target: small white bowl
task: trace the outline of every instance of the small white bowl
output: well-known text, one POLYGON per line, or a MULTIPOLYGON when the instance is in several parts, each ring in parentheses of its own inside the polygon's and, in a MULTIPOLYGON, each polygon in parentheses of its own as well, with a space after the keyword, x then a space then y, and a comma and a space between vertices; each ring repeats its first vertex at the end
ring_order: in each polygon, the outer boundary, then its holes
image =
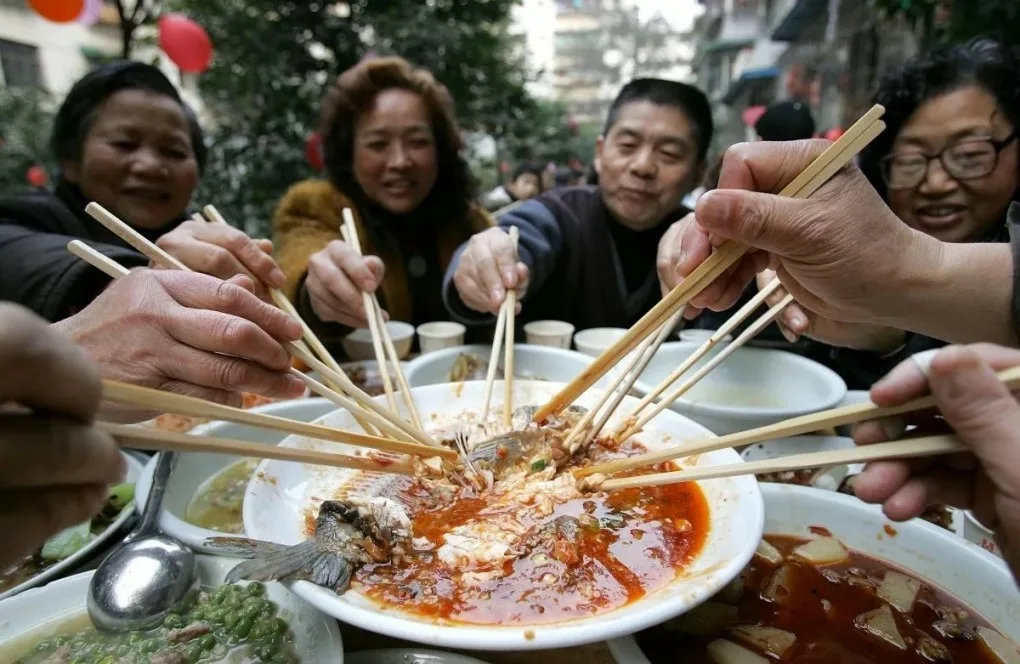
MULTIPOLYGON (((811 527, 824 527, 851 549, 906 570, 957 598, 1015 642, 1020 642, 1020 594, 1008 568, 1002 560, 939 527, 920 519, 899 523, 889 523, 878 506, 868 505, 851 496, 796 486, 762 483, 761 489, 765 504, 765 534, 813 537, 811 527)), ((651 664, 632 636, 609 641, 609 648, 618 664, 651 664)))
MULTIPOLYGON (((519 344, 514 345, 514 369, 518 378, 563 382, 569 382, 589 366, 591 358, 578 352, 548 347, 519 344)), ((462 354, 470 354, 488 362, 491 352, 491 345, 468 345, 446 349, 426 355, 420 355, 409 362, 405 374, 408 383, 411 388, 450 382, 450 373, 457 358, 462 354)), ((501 352, 499 359, 499 366, 502 371, 504 356, 501 352)))
MULTIPOLYGON (((191 524, 185 520, 187 508, 203 486, 216 475, 242 458, 232 455, 205 453, 179 453, 176 465, 168 483, 159 525, 163 532, 178 539, 197 551, 207 551, 204 543, 207 538, 220 536, 224 534, 191 524)), ((288 434, 271 430, 218 421, 198 426, 190 433, 271 445, 278 445, 288 434)), ((256 412, 304 422, 310 422, 335 409, 335 405, 325 399, 315 398, 276 403, 252 409, 256 412)), ((150 488, 156 461, 154 456, 141 472, 136 484, 136 509, 141 512, 150 488)))
POLYGON ((601 327, 603 328, 592 328, 580 331, 574 334, 573 341, 579 352, 592 357, 597 357, 605 350, 610 347, 628 331, 623 328, 601 327))
MULTIPOLYGON (((0 661, 11 661, 33 647, 34 643, 60 630, 63 625, 82 616, 86 610, 86 595, 93 572, 87 572, 56 581, 42 588, 30 590, 16 597, 0 602, 0 661)), ((294 634, 296 653, 303 664, 343 664, 343 643, 336 621, 328 618, 303 601, 279 583, 266 583, 267 597, 279 606, 281 617, 287 620, 294 634)), ((202 583, 211 586, 221 584, 227 574, 241 560, 198 555, 198 571, 202 583)))
MULTIPOLYGON (((783 351, 743 347, 737 350, 714 370, 671 406, 675 411, 688 416, 719 435, 727 434, 775 423, 790 418, 834 407, 844 399, 847 389, 843 380, 827 367, 804 357, 783 351)), ((698 348, 699 344, 684 342, 670 342, 662 345, 634 387, 642 395, 647 394, 698 348)), ((718 346, 690 370, 696 371, 722 349, 718 346)))
POLYGON ((420 345, 420 352, 424 354, 462 345, 464 341, 466 330, 465 326, 457 322, 445 321, 436 321, 420 325, 417 329, 420 345))
POLYGON ((994 538, 994 533, 983 525, 968 511, 963 511, 962 535, 966 540, 975 544, 985 550, 1001 558, 1002 554, 994 538))
POLYGON ((523 328, 527 343, 531 345, 547 346, 569 350, 571 341, 575 328, 572 324, 563 321, 551 320, 543 320, 528 322, 523 328))
MULTIPOLYGON (((352 332, 343 339, 342 346, 348 357, 352 360, 368 360, 376 359, 370 328, 362 328, 352 332)), ((390 321, 385 324, 400 359, 406 358, 411 350, 416 329, 410 324, 399 321, 390 321)))

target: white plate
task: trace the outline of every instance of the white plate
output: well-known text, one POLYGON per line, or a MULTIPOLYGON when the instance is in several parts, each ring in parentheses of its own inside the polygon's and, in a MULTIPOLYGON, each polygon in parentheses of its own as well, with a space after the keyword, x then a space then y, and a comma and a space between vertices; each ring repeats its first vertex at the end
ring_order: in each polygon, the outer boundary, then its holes
MULTIPOLYGON (((514 353, 514 366, 516 374, 530 379, 563 382, 569 382, 588 367, 592 358, 579 352, 549 347, 524 344, 515 344, 514 353)), ((471 354, 488 362, 491 352, 491 345, 468 345, 455 347, 421 355, 409 362, 406 376, 409 386, 413 388, 422 386, 449 383, 451 370, 458 356, 464 353, 471 354)), ((502 371, 504 358, 501 352, 498 365, 502 371)))
POLYGON ((453 653, 449 653, 420 649, 381 649, 354 653, 347 656, 347 664, 488 664, 477 659, 453 653))
MULTIPOLYGON (((675 616, 704 601, 736 575, 749 560, 759 541, 763 516, 760 494, 753 477, 746 476, 700 483, 710 508, 711 527, 701 553, 678 578, 661 590, 614 611, 583 619, 541 626, 482 626, 442 623, 380 605, 354 590, 341 595, 307 582, 296 582, 293 587, 297 594, 330 615, 367 630, 430 645, 475 650, 524 650, 558 648, 594 642, 633 632, 675 616)), ((304 540, 305 516, 317 497, 328 496, 356 473, 349 471, 267 461, 262 463, 247 491, 244 506, 244 524, 250 537, 294 545, 304 540)), ((480 409, 485 383, 477 381, 412 389, 419 411, 427 422, 437 413, 448 419, 465 411, 475 413, 480 409)), ((668 411, 651 422, 639 439, 651 450, 676 445, 687 439, 707 437, 710 432, 681 416, 668 411)), ((563 384, 520 380, 514 382, 514 403, 524 405, 545 403, 563 384)), ((738 463, 741 459, 731 448, 699 456, 694 465, 738 463)), ((340 410, 322 419, 324 424, 340 428, 355 427, 349 414, 340 410)), ((322 443, 294 436, 284 441, 283 446, 322 449, 322 443)), ((577 403, 591 406, 601 394, 589 391, 577 403)), ((493 409, 501 408, 502 384, 495 386, 493 409)), ((618 412, 619 418, 638 401, 628 396, 618 412)))
MULTIPOLYGON (((33 639, 41 640, 59 629, 61 625, 84 614, 86 594, 93 572, 87 572, 52 583, 43 588, 35 589, 0 603, 0 661, 11 661, 5 658, 16 656, 9 648, 31 648, 33 639)), ((302 664, 342 664, 344 658, 342 641, 337 624, 302 601, 280 584, 266 583, 267 597, 279 605, 281 617, 287 620, 295 636, 295 649, 302 664)), ((240 560, 198 555, 200 579, 204 585, 220 585, 229 571, 240 560)))
MULTIPOLYGON (((204 541, 208 538, 223 534, 190 524, 185 519, 187 508, 203 485, 224 469, 242 458, 232 455, 205 453, 179 453, 176 465, 169 481, 160 519, 160 528, 167 534, 178 539, 197 551, 206 551, 204 541)), ((286 437, 286 433, 217 421, 194 428, 193 434, 240 440, 275 446, 286 437)), ((322 398, 315 398, 274 403, 252 409, 252 411, 304 422, 309 422, 335 409, 335 405, 322 398)), ((138 512, 142 510, 149 490, 156 461, 154 456, 142 471, 138 483, 138 512)))
MULTIPOLYGON (((127 506, 106 529, 84 547, 66 559, 48 568, 41 573, 18 585, 0 594, 0 600, 13 596, 62 576, 75 569, 78 565, 83 564, 102 551, 104 547, 108 546, 115 535, 119 534, 128 520, 132 517, 133 513, 131 506, 127 506)), ((136 495, 138 490, 137 483, 142 473, 142 464, 135 456, 122 452, 127 468, 124 483, 136 483, 136 495)))
MULTIPOLYGON (((879 507, 866 504, 851 496, 833 492, 822 492, 809 488, 776 484, 761 484, 766 514, 765 533, 811 538, 811 526, 822 526, 852 549, 908 570, 931 585, 939 587, 963 602, 1016 642, 1020 642, 1020 592, 1005 563, 991 554, 943 529, 920 519, 902 523, 891 523, 883 515, 879 507)), ((631 636, 609 642, 610 649, 619 664, 651 664, 631 636)))

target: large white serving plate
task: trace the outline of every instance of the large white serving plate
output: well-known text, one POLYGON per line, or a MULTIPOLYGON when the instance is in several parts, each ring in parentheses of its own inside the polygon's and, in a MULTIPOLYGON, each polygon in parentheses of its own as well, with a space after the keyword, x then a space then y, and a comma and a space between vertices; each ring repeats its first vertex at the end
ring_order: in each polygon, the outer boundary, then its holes
MULTIPOLYGON (((569 382, 588 367, 593 358, 578 352, 551 347, 523 344, 514 344, 514 364, 515 374, 529 379, 562 382, 569 382)), ((491 352, 491 345, 465 345, 423 354, 407 363, 406 377, 410 387, 450 383, 450 373, 457 358, 462 354, 471 354, 488 362, 491 352)), ((500 353, 498 367, 503 370, 504 354, 500 353)))
MULTIPOLYGON (((41 588, 32 590, 0 603, 0 661, 7 661, 21 653, 13 651, 31 648, 34 640, 41 640, 57 631, 66 623, 83 615, 86 610, 86 595, 93 572, 87 572, 63 579, 41 588)), ((278 605, 281 617, 287 620, 295 636, 295 650, 303 664, 343 664, 343 648, 341 636, 336 622, 308 605, 279 583, 266 584, 267 597, 278 605)), ((199 555, 197 559, 200 579, 204 586, 221 585, 228 571, 241 561, 234 559, 199 555)))
MULTIPOLYGON (((160 528, 167 534, 180 540, 193 549, 212 553, 204 544, 207 538, 221 536, 221 533, 193 525, 185 520, 188 506, 205 485, 219 473, 242 458, 234 455, 206 453, 180 453, 169 481, 160 518, 160 528)), ((220 421, 214 421, 195 428, 193 434, 272 445, 278 445, 288 434, 276 431, 220 421)), ((276 416, 303 422, 309 422, 335 409, 335 405, 323 398, 308 398, 274 403, 250 409, 254 412, 276 416)), ((138 495, 137 508, 140 513, 144 506, 157 460, 154 456, 144 468, 138 481, 138 495)))
MULTIPOLYGON (((119 513, 117 517, 107 528, 84 547, 66 559, 50 567, 24 582, 0 594, 0 600, 8 598, 51 581, 67 574, 78 566, 88 561, 114 542, 114 538, 123 535, 124 526, 134 513, 133 508, 129 505, 119 513)), ((142 463, 133 455, 122 452, 127 468, 126 476, 124 481, 128 483, 137 483, 143 471, 142 463)), ((139 489, 136 485, 136 495, 139 489)))
MULTIPOLYGON (((835 372, 810 359, 785 351, 741 347, 670 406, 676 411, 687 416, 719 435, 723 435, 771 424, 790 418, 834 407, 842 402, 847 392, 846 384, 835 372)), ((685 342, 670 342, 662 345, 635 385, 635 391, 642 395, 648 394, 701 345, 685 342)), ((670 389, 677 387, 723 349, 721 344, 700 361, 670 389)))
MULTIPOLYGON (((748 476, 701 483, 710 508, 711 526, 702 552, 672 584, 618 610, 585 619, 540 626, 475 626, 431 620, 376 603, 353 589, 341 596, 307 582, 294 583, 294 592, 320 609, 343 621, 378 633, 432 645, 479 650, 520 650, 568 647, 628 634, 675 616, 704 601, 731 580, 751 558, 760 538, 764 514, 760 494, 754 478, 748 476)), ((312 498, 328 497, 357 473, 349 471, 267 461, 260 465, 246 493, 243 512, 246 532, 254 538, 295 545, 305 539, 305 515, 317 504, 312 498)), ((485 383, 476 381, 411 389, 425 423, 463 421, 459 416, 478 417, 485 383)), ((638 437, 650 450, 676 445, 688 439, 710 436, 708 431, 680 415, 666 411, 638 437)), ((544 404, 563 384, 520 380, 514 382, 514 404, 544 404)), ((728 449, 691 459, 693 465, 740 463, 740 456, 728 449)), ((292 436, 283 442, 283 446, 340 451, 346 447, 292 436)), ((324 417, 322 423, 341 428, 355 428, 351 416, 343 410, 324 417)), ((500 412, 503 390, 501 381, 494 388, 493 409, 500 412)), ((593 405, 600 394, 589 391, 577 402, 582 405, 593 405)), ((638 400, 628 397, 619 413, 635 406, 638 400)))
MULTIPOLYGON (((902 523, 891 523, 877 506, 866 504, 852 496, 798 486, 762 483, 761 488, 765 504, 765 534, 812 537, 811 526, 822 526, 852 549, 910 571, 930 584, 941 588, 962 601, 1015 642, 1020 642, 1020 592, 1005 563, 988 552, 945 530, 920 519, 902 523)), ((609 642, 610 649, 619 664, 651 664, 632 637, 627 637, 609 642)))

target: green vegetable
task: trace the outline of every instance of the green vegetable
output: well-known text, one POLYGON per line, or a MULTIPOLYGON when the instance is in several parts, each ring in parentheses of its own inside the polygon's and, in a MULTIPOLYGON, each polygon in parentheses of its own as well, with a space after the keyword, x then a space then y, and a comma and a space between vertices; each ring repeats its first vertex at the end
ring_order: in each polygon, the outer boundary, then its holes
POLYGON ((264 596, 265 592, 265 587, 263 583, 257 582, 252 582, 247 585, 246 590, 247 594, 254 597, 259 597, 264 596))
POLYGON ((541 458, 536 460, 531 463, 531 472, 538 472, 544 470, 547 466, 547 462, 545 458, 541 458))
POLYGON ((134 500, 135 486, 133 483, 125 483, 111 487, 109 494, 108 501, 111 507, 118 511, 122 510, 134 500))
POLYGON ((184 621, 183 617, 178 614, 171 613, 165 618, 163 624, 165 628, 172 629, 180 628, 184 626, 184 621))
POLYGON ((41 556, 44 560, 53 561, 61 561, 68 558, 86 546, 92 538, 91 529, 91 521, 87 521, 62 531, 46 541, 41 550, 41 556))

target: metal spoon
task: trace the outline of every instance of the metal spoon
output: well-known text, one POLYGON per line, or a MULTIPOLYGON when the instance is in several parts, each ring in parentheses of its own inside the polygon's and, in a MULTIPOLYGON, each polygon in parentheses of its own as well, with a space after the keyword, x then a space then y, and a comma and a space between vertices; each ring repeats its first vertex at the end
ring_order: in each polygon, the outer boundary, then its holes
POLYGON ((87 598, 87 611, 94 626, 101 631, 123 632, 149 629, 160 624, 167 615, 188 602, 198 588, 195 553, 180 541, 159 532, 158 523, 164 495, 176 458, 173 453, 160 453, 140 524, 126 537, 123 545, 102 562, 92 577, 87 598))

